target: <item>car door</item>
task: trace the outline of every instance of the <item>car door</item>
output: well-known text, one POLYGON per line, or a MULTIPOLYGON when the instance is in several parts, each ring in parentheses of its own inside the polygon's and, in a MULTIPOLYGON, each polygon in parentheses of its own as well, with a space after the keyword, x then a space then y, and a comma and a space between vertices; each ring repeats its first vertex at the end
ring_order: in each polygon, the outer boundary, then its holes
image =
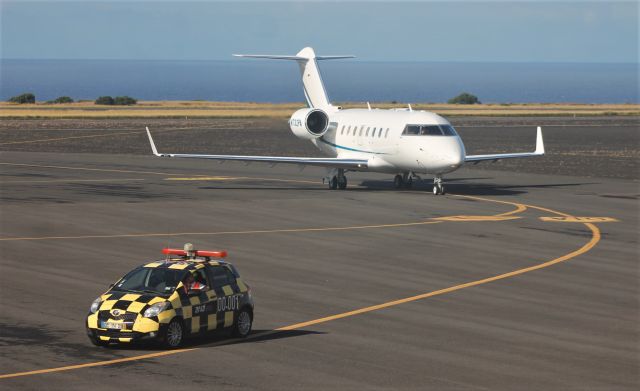
POLYGON ((201 289, 197 290, 190 290, 188 295, 191 308, 191 315, 190 326, 187 322, 187 327, 190 327, 190 332, 194 334, 217 328, 217 322, 215 317, 216 311, 216 293, 212 286, 211 279, 203 266, 194 271, 193 274, 201 289))
POLYGON ((234 312, 238 310, 239 298, 231 285, 235 283, 235 278, 229 269, 223 265, 218 265, 209 267, 213 288, 216 294, 216 300, 215 307, 216 311, 217 327, 220 328, 224 328, 232 326, 234 321, 234 312))

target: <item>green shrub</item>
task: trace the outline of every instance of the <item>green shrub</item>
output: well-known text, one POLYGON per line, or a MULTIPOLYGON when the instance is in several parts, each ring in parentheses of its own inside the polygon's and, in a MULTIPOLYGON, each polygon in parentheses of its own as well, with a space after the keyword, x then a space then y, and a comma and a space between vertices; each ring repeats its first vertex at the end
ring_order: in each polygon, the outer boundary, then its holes
POLYGON ((100 105, 114 105, 114 99, 110 96, 101 96, 95 100, 95 104, 100 105))
POLYGON ((35 103, 35 95, 31 93, 25 93, 20 95, 12 97, 8 100, 10 102, 22 104, 31 103, 35 103))
POLYGON ((465 92, 464 92, 453 98, 449 99, 447 103, 452 104, 479 104, 481 103, 476 96, 465 92))
POLYGON ((137 100, 128 96, 117 96, 114 101, 115 106, 116 105, 135 105, 137 102, 137 100))
POLYGON ((65 96, 61 96, 52 101, 52 103, 59 104, 69 103, 73 103, 74 101, 71 97, 65 96))

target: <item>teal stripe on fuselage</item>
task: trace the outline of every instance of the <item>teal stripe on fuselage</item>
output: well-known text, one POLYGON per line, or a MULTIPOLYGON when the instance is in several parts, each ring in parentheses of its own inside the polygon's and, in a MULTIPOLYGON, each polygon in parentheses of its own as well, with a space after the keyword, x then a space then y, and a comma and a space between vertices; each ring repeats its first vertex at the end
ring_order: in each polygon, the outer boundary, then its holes
POLYGON ((367 151, 356 149, 338 145, 330 142, 326 140, 322 137, 318 139, 324 143, 336 148, 352 151, 357 152, 373 154, 389 154, 387 153, 377 152, 367 151))

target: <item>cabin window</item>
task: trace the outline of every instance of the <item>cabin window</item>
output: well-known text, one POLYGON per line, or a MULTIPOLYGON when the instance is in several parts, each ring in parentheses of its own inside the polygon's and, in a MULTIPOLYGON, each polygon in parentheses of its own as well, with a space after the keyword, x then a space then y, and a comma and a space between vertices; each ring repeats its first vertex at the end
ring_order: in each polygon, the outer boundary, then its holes
POLYGON ((388 127, 385 132, 385 138, 387 138, 388 137, 389 129, 388 127))
POLYGON ((359 131, 359 135, 361 138, 364 129, 364 125, 363 127, 362 125, 359 131))
POLYGON ((367 128, 366 133, 365 131, 365 136, 368 136, 370 128, 367 128))
POLYGON ((345 126, 344 124, 341 128, 341 134, 344 134, 345 126))
POLYGON ((378 133, 378 137, 379 139, 382 135, 382 133, 383 129, 381 128, 380 128, 378 133))

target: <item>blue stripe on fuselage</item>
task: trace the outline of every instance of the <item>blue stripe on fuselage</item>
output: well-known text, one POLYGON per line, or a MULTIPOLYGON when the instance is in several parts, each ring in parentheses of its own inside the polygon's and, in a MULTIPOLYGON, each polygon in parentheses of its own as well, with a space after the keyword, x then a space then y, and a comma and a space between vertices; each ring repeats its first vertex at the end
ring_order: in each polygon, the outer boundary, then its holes
POLYGON ((330 142, 326 140, 322 137, 318 139, 324 143, 336 148, 352 151, 357 152, 373 154, 389 154, 387 153, 377 152, 367 151, 356 149, 338 145, 330 142))

